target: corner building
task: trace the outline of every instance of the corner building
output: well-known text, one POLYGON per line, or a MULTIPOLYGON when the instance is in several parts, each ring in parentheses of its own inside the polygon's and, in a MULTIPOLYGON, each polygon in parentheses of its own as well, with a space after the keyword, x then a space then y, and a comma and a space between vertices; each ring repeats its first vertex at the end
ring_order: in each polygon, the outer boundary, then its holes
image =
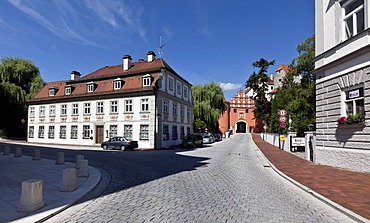
POLYGON ((125 55, 121 64, 113 66, 105 66, 83 77, 76 71, 72 71, 70 80, 47 83, 37 95, 28 101, 28 142, 38 143, 84 145, 98 145, 113 136, 124 136, 131 140, 138 140, 139 148, 146 149, 167 147, 180 144, 182 138, 187 134, 192 133, 192 115, 193 105, 191 89, 192 85, 177 73, 161 58, 155 58, 154 51, 148 51, 147 60, 140 60, 133 63, 130 55, 125 55))
POLYGON ((370 53, 370 0, 315 0, 316 22, 315 32, 316 44, 315 72, 316 78, 316 131, 317 137, 314 158, 316 163, 325 164, 358 171, 370 172, 370 53), (341 117, 352 117, 357 115, 365 116, 365 118, 352 123, 341 123, 337 121, 341 117))

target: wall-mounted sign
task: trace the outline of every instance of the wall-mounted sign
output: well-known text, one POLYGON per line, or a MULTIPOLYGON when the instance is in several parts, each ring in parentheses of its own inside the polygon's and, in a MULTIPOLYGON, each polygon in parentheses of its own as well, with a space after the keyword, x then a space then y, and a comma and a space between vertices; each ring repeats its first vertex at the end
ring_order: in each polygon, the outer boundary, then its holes
POLYGON ((305 146, 305 138, 303 137, 292 137, 292 147, 303 146, 305 146))
POLYGON ((349 97, 349 99, 355 98, 360 96, 360 90, 358 89, 352 91, 349 91, 348 95, 349 97))

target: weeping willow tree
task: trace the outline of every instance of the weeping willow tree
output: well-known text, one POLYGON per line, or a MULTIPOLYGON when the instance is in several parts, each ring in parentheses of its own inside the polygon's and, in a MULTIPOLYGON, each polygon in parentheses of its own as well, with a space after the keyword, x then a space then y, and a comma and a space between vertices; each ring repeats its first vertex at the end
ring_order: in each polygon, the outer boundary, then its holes
POLYGON ((21 120, 27 120, 27 109, 26 100, 32 97, 44 86, 44 82, 41 77, 39 70, 31 61, 19 58, 13 58, 7 57, 1 59, 0 68, 0 136, 6 136, 10 137, 15 136, 26 136, 26 131, 25 126, 21 120))
POLYGON ((220 116, 227 108, 227 106, 224 101, 224 95, 222 89, 218 84, 213 82, 203 85, 197 85, 193 86, 192 91, 193 98, 194 104, 193 110, 194 118, 194 129, 203 129, 208 128, 210 132, 218 132, 218 120, 220 116))

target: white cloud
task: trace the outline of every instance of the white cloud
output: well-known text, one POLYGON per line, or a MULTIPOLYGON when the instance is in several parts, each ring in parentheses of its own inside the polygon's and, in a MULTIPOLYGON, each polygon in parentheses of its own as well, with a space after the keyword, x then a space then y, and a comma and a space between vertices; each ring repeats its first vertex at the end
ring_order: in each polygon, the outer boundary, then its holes
POLYGON ((227 91, 239 89, 242 87, 242 84, 229 83, 220 83, 222 82, 219 83, 220 87, 224 90, 222 91, 227 91))

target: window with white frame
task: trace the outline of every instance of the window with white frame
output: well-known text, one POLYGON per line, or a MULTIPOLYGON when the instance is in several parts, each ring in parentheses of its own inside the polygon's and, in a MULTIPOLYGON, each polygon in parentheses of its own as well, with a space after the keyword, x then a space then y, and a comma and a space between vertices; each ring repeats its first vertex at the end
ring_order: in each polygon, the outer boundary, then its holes
POLYGON ((30 107, 30 111, 29 109, 30 113, 29 116, 31 117, 35 117, 35 107, 30 107))
POLYGON ((117 132, 118 134, 118 126, 116 125, 110 125, 110 130, 109 135, 110 137, 114 137, 118 135, 117 132))
POLYGON ((60 126, 60 130, 59 137, 61 139, 66 139, 66 134, 67 130, 66 126, 60 126))
POLYGON ((96 113, 99 114, 104 114, 104 102, 97 102, 96 104, 97 108, 96 113))
POLYGON ((118 101, 111 101, 110 104, 110 112, 113 113, 118 113, 118 101))
POLYGON ((84 115, 89 115, 90 113, 91 104, 89 103, 84 103, 84 115))
POLYGON ((186 87, 184 87, 184 98, 188 98, 188 88, 186 87))
POLYGON ((149 140, 149 125, 140 125, 140 140, 149 140))
POLYGON ((182 140, 185 136, 185 130, 184 126, 180 126, 180 139, 182 140))
POLYGON ((162 133, 163 137, 163 141, 168 141, 169 139, 169 128, 168 124, 163 124, 163 135, 162 133))
POLYGON ((53 126, 49 126, 48 134, 48 138, 50 139, 54 139, 55 131, 55 127, 53 126))
POLYGON ((72 115, 78 115, 78 106, 79 108, 78 104, 72 104, 72 115))
POLYGON ((178 138, 178 130, 177 125, 172 125, 172 140, 177 140, 178 138))
POLYGON ((169 90, 172 91, 174 90, 174 79, 170 78, 169 79, 169 90))
POLYGON ((65 95, 70 95, 71 93, 71 87, 66 87, 65 90, 65 95))
POLYGON ((34 126, 29 126, 29 130, 28 137, 30 138, 34 138, 34 126))
POLYGON ((177 94, 181 95, 182 90, 181 87, 181 83, 177 82, 176 88, 177 92, 177 94))
POLYGON ((190 119, 190 108, 187 108, 187 119, 191 120, 190 119))
POLYGON ((143 87, 147 87, 151 85, 151 76, 145 76, 142 78, 143 82, 143 87))
POLYGON ((49 116, 55 116, 56 114, 56 106, 54 105, 50 105, 49 108, 49 116))
POLYGON ((149 99, 147 98, 143 99, 141 99, 141 112, 148 112, 149 110, 149 99))
POLYGON ((122 81, 120 80, 115 80, 114 83, 114 90, 117 90, 121 89, 122 81))
POLYGON ((184 106, 182 105, 180 105, 180 114, 181 118, 184 118, 185 113, 184 112, 184 106))
POLYGON ((176 116, 177 116, 177 103, 173 102, 173 107, 172 105, 173 111, 173 115, 176 116))
POLYGON ((169 110, 168 112, 168 107, 169 101, 167 100, 163 100, 163 113, 168 114, 169 110))
POLYGON ((44 138, 44 126, 39 126, 38 137, 39 138, 44 138))
POLYGON ((50 88, 49 91, 49 96, 55 96, 55 88, 50 88))
POLYGON ((125 112, 133 112, 133 100, 125 100, 125 112))
POLYGON ((77 125, 73 125, 72 127, 71 125, 71 139, 77 139, 78 133, 78 126, 77 125))
POLYGON ((83 138, 85 139, 89 139, 90 137, 90 125, 83 125, 83 138))
POLYGON ((92 93, 94 90, 94 84, 88 84, 87 87, 87 91, 88 93, 92 93))
POLYGON ((347 117, 351 115, 365 115, 364 104, 364 89, 363 87, 359 87, 361 88, 357 88, 348 90, 345 91, 345 102, 344 100, 345 108, 345 112, 347 117))
POLYGON ((39 115, 41 117, 45 117, 45 106, 40 106, 39 115))
POLYGON ((134 139, 133 138, 132 136, 133 134, 133 126, 131 125, 124 125, 124 137, 130 140, 134 139))
POLYGON ((365 29, 365 17, 364 0, 345 0, 347 1, 342 1, 343 21, 344 25, 344 31, 345 39, 351 38, 352 37, 356 35, 365 29))
POLYGON ((61 115, 63 116, 67 115, 67 104, 62 104, 61 107, 61 115))

